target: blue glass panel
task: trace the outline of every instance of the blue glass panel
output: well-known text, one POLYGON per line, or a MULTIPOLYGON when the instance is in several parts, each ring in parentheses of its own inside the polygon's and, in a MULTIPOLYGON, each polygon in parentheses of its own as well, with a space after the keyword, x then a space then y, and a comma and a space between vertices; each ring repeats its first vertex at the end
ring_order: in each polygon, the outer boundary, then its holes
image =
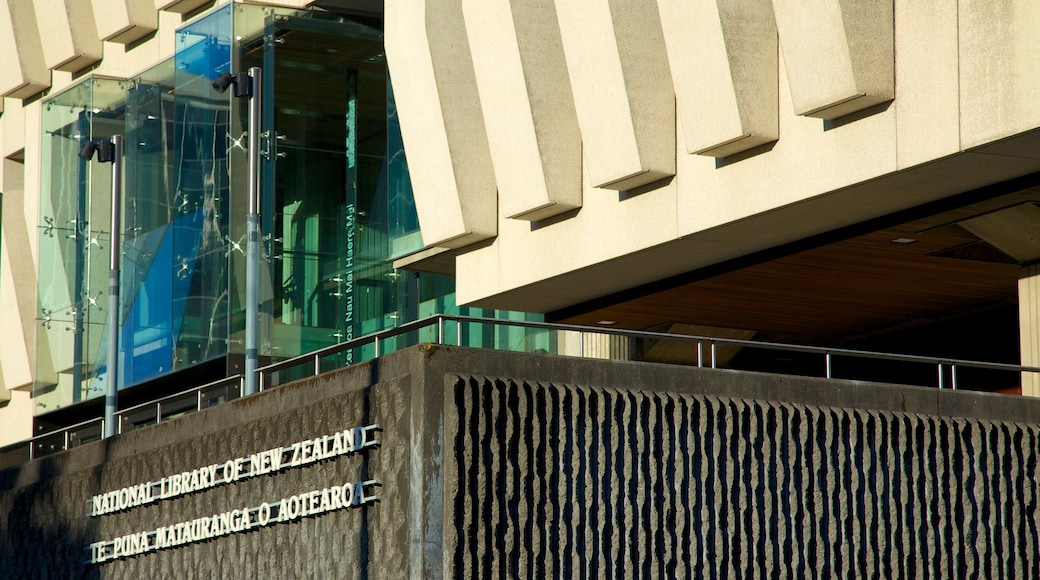
POLYGON ((231 64, 232 4, 228 5, 178 30, 176 43, 176 64, 178 71, 199 77, 214 78, 220 73, 230 71, 231 64))

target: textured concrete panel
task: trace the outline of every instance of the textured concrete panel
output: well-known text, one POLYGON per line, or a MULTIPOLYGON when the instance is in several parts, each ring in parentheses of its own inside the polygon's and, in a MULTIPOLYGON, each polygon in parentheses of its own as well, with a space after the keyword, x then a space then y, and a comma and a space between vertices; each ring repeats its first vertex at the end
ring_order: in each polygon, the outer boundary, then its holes
POLYGON ((786 66, 795 114, 832 119, 891 100, 895 98, 893 0, 772 0, 784 61, 786 66))
POLYGON ((158 26, 158 17, 154 0, 88 0, 92 3, 97 29, 97 36, 103 40, 124 44, 129 44, 157 30, 158 26))
POLYGON ((98 36, 93 11, 90 4, 81 0, 36 0, 34 4, 41 34, 40 35, 46 66, 52 69, 73 72, 83 69, 102 59, 102 42, 98 36))
MULTIPOLYGON (((10 389, 26 387, 32 384, 34 365, 37 361, 36 338, 35 334, 38 324, 36 320, 36 262, 31 247, 31 237, 36 235, 35 222, 35 204, 27 201, 25 193, 26 169, 24 164, 10 159, 0 159, 0 190, 4 195, 3 202, 5 213, 0 244, 0 309, 6 313, 5 331, 0 334, 0 350, 3 354, 3 364, 0 369, 3 385, 10 389)), ((44 362, 49 361, 49 353, 41 353, 44 362)))
POLYGON ((0 472, 0 575, 13 578, 184 577, 356 578, 847 577, 1036 577, 1040 571, 1040 401, 992 395, 638 363, 521 354, 421 345, 373 361, 290 384, 0 472), (84 547, 93 542, 360 478, 380 478, 380 502, 363 508, 340 510, 96 565, 86 565, 84 547), (220 485, 96 517, 86 516, 90 496, 371 422, 381 425, 380 447, 220 485))
POLYGON ((958 3, 945 0, 918 0, 900 3, 896 17, 895 42, 898 48, 895 55, 899 94, 896 110, 897 132, 897 150, 900 168, 908 167, 956 153, 960 150, 960 116, 958 3))
POLYGON ((456 533, 449 544, 451 577, 645 577, 649 578, 812 577, 1035 577, 1040 571, 1040 488, 1036 479, 1040 426, 719 397, 537 383, 478 377, 460 377, 455 386, 453 459, 459 466, 455 481, 446 481, 456 533))
POLYGON ((593 187, 626 190, 657 181, 675 174, 675 105, 663 35, 656 5, 653 1, 596 0, 592 2, 576 2, 556 0, 556 8, 582 139, 588 179, 593 187))
POLYGON ((725 157, 778 139, 777 33, 770 0, 741 1, 737 0, 657 0, 678 108, 687 152, 717 157, 725 157))
POLYGON ((393 80, 397 112, 400 121, 423 240, 425 247, 459 247, 492 237, 497 233, 498 210, 495 179, 462 12, 461 0, 400 0, 387 4, 385 46, 389 71, 393 80))
POLYGON ((505 217, 535 221, 580 207, 582 194, 581 162, 581 140, 562 48, 553 0, 463 0, 463 9, 498 189, 501 212, 505 217))
POLYGON ((0 97, 25 98, 35 95, 50 86, 50 72, 45 64, 39 29, 33 4, 24 0, 2 0, 0 4, 0 52, 3 56, 0 60, 0 97))
POLYGON ((960 128, 961 148, 968 149, 1036 127, 1040 122, 1040 103, 1037 98, 1036 88, 1040 82, 1040 36, 1034 34, 1040 24, 1040 4, 1029 0, 988 0, 978 2, 958 1, 960 128))

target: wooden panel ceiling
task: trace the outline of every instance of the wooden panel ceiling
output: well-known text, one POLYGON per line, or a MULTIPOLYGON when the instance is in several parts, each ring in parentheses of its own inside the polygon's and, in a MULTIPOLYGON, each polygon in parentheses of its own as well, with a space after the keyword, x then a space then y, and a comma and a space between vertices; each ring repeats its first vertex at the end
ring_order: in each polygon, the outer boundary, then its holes
POLYGON ((759 331, 760 339, 835 345, 1016 303, 1018 265, 962 228, 956 222, 1005 207, 1040 199, 1040 191, 1030 189, 907 222, 705 278, 643 293, 631 292, 614 302, 581 312, 574 308, 561 322, 595 325, 602 321, 616 321, 616 327, 644 329, 667 323, 682 323, 759 331))

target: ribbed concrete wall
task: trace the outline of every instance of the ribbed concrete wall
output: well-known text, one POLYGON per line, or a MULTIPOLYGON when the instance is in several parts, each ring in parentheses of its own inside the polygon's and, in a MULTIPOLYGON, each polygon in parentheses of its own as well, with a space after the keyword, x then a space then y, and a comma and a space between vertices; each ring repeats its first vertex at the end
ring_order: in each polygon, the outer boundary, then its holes
POLYGON ((454 525, 448 539, 452 577, 710 578, 901 577, 1040 577, 1038 462, 1040 425, 1022 424, 658 392, 563 386, 465 376, 454 384, 454 460, 460 465, 455 481, 445 481, 454 525))
POLYGON ((1040 578, 1040 480, 1040 400, 1035 399, 615 361, 505 353, 425 345, 48 457, 0 473, 0 580, 11 578, 650 578, 1040 578), (379 447, 237 480, 101 516, 87 516, 91 496, 370 423, 379 424, 379 447), (303 517, 90 565, 91 544, 368 478, 378 479, 380 502, 303 517))

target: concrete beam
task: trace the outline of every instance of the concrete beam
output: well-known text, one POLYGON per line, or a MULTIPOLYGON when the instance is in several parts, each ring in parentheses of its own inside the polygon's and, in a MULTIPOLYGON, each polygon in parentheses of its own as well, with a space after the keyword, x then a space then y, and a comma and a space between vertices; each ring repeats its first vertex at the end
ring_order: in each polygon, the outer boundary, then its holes
POLYGON ((779 135, 778 104, 777 32, 770 0, 657 0, 684 139, 687 152, 715 157, 724 157, 777 140, 779 135))
POLYGON ((463 11, 470 41, 477 84, 498 188, 501 213, 507 218, 539 220, 580 207, 582 195, 581 160, 581 141, 553 0, 463 0, 463 11))
POLYGON ((891 100, 895 97, 893 0, 772 0, 795 113, 804 116, 833 119, 891 100))
POLYGON ((46 66, 52 69, 70 72, 79 71, 101 60, 103 53, 103 45, 98 35, 93 11, 90 4, 79 0, 35 0, 34 4, 39 25, 40 35, 46 66))
POLYGON ((556 0, 556 9, 581 133, 588 179, 593 187, 617 190, 628 190, 675 175, 675 104, 663 34, 656 4, 651 1, 595 0, 587 2, 556 0))
POLYGON ((178 13, 182 14, 191 12, 213 3, 213 0, 155 0, 155 6, 156 10, 178 13))
POLYGON ((92 0, 92 4, 97 28, 97 36, 103 40, 121 44, 128 44, 140 39, 157 30, 158 26, 158 18, 154 0, 92 0))
POLYGON ((407 155, 417 211, 425 247, 462 247, 497 235, 498 210, 495 179, 460 0, 401 0, 386 4, 386 29, 385 46, 389 71, 393 80, 396 105, 407 155))
POLYGON ((50 86, 51 81, 50 72, 45 63, 40 31, 33 3, 23 0, 0 0, 0 56, 0 96, 23 99, 38 94, 50 86))

